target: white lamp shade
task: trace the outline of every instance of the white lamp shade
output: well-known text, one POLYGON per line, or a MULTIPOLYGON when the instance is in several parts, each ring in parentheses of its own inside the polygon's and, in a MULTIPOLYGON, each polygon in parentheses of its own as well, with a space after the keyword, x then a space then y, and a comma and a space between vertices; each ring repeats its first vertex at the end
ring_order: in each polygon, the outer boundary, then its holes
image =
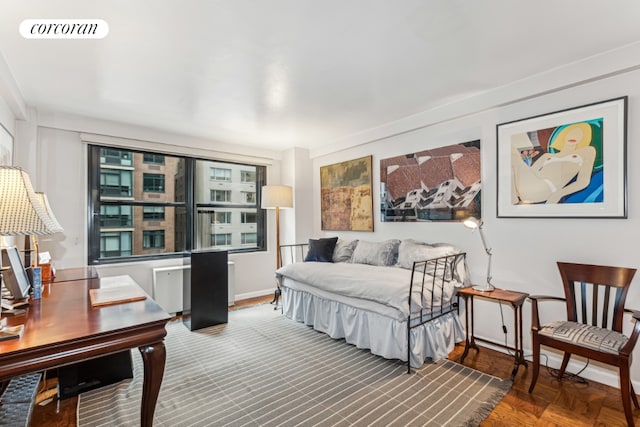
POLYGON ((262 187, 262 194, 261 207, 264 209, 289 208, 293 208, 293 198, 292 187, 283 185, 268 185, 262 187))
POLYGON ((39 200, 41 204, 44 208, 50 220, 54 223, 55 227, 54 233, 63 232, 64 230, 53 213, 47 197, 45 193, 41 192, 37 192, 35 193, 39 200))
POLYGON ((464 221, 463 224, 468 228, 472 229, 481 228, 483 224, 481 220, 479 220, 474 217, 470 217, 464 221))
POLYGON ((61 227, 48 216, 44 208, 33 190, 29 177, 22 169, 16 167, 0 166, 0 235, 10 236, 17 235, 40 235, 53 234, 61 227))

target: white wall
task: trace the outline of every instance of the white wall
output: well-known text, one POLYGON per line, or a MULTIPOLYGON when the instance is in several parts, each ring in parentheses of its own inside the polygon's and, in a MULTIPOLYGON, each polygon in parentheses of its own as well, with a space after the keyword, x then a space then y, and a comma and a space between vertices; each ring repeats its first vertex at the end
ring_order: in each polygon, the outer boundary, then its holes
MULTIPOLYGON (((555 261, 564 261, 634 267, 640 267, 637 244, 640 238, 640 198, 638 194, 640 151, 636 143, 640 138, 640 128, 637 121, 640 96, 640 71, 633 71, 509 105, 382 139, 343 151, 314 158, 313 164, 314 182, 314 230, 318 234, 377 241, 392 238, 417 238, 432 242, 451 242, 467 252, 472 279, 479 284, 485 278, 487 261, 480 238, 457 222, 408 223, 384 223, 380 221, 379 207, 380 159, 456 143, 480 139, 482 156, 482 214, 487 239, 493 250, 493 282, 499 287, 535 294, 562 295, 561 283, 555 261), (628 132, 628 219, 512 219, 496 218, 496 124, 623 96, 629 95, 628 132), (319 167, 371 154, 374 156, 373 167, 375 224, 373 233, 349 233, 321 232, 320 227, 319 167)), ((498 305, 477 299, 476 308, 476 335, 504 343, 498 305)), ((607 370, 590 368, 586 374, 597 381, 618 386, 617 373, 607 370)), ((640 273, 634 280, 628 298, 627 307, 640 309, 640 273)), ((530 302, 524 304, 524 331, 525 354, 530 355, 530 302)), ((510 306, 503 308, 508 331, 509 344, 513 343, 513 316, 510 306)), ((564 312, 561 306, 550 306, 544 313, 552 314, 549 318, 562 318, 564 312)), ((640 371, 636 366, 631 375, 637 384, 640 380, 640 371)), ((574 372, 585 364, 581 361, 570 366, 574 372)), ((558 364, 558 357, 553 357, 549 364, 558 364)))

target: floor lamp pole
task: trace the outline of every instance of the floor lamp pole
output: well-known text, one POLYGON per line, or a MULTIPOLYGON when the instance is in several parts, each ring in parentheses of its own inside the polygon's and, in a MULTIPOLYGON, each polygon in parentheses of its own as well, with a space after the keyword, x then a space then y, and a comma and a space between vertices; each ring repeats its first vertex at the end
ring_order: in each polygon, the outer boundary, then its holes
POLYGON ((277 260, 276 261, 277 268, 278 270, 281 266, 280 239, 280 209, 281 208, 277 207, 275 208, 276 214, 276 256, 277 260))
MULTIPOLYGON (((277 269, 281 268, 280 235, 280 208, 276 206, 275 210, 276 214, 276 263, 277 269)), ((279 302, 281 295, 281 290, 279 286, 277 279, 276 282, 276 289, 274 293, 274 298, 271 304, 275 304, 274 310, 277 310, 279 302)))

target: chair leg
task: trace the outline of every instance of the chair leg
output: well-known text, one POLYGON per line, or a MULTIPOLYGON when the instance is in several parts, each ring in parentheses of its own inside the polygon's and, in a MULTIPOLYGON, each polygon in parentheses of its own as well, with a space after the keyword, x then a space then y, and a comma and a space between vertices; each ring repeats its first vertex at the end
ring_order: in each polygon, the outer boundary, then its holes
POLYGON ((530 386, 528 392, 532 393, 537 381, 539 373, 540 359, 540 345, 537 338, 536 334, 534 331, 532 338, 533 359, 532 368, 533 368, 532 373, 532 377, 530 386))
POLYGON ((559 372, 559 379, 561 379, 564 375, 569 361, 571 357, 571 353, 565 352, 563 358, 559 372))
POLYGON ((631 402, 632 398, 631 398, 630 394, 632 387, 630 380, 630 368, 628 363, 623 363, 620 367, 620 381, 622 400, 624 410, 626 419, 628 426, 635 426, 632 413, 631 402))
POLYGON ((630 381, 631 393, 632 400, 633 402, 635 407, 639 409, 640 409, 640 406, 638 402, 637 396, 634 390, 633 384, 630 381))

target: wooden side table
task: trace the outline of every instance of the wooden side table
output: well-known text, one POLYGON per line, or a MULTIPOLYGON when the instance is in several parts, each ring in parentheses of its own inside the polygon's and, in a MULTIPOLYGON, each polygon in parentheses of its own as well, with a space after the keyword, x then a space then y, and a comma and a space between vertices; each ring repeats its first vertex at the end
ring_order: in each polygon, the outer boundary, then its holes
POLYGON ((513 380, 521 364, 528 366, 524 358, 523 343, 523 337, 522 306, 529 294, 521 292, 501 289, 495 289, 492 291, 478 291, 470 287, 459 289, 458 294, 463 297, 465 304, 466 336, 465 348, 460 360, 462 364, 471 347, 479 351, 479 348, 474 341, 479 341, 489 343, 510 350, 514 350, 514 357, 515 361, 511 376, 512 381, 513 380), (474 334, 474 297, 478 297, 496 301, 509 303, 513 309, 514 315, 514 347, 481 338, 476 338, 474 334))

